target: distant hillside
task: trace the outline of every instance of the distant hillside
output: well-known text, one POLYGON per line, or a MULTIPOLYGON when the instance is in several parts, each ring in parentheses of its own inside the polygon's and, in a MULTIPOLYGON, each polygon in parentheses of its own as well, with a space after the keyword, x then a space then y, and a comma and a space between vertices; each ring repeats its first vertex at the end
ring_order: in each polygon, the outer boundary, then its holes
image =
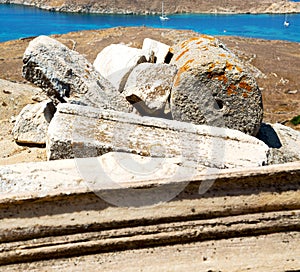
MULTIPOLYGON (((211 0, 207 1, 201 0, 168 0, 164 2, 165 12, 169 14, 174 13, 300 13, 300 2, 291 2, 284 0, 253 0, 249 1, 231 0, 211 0)), ((29 5, 38 7, 44 9, 56 11, 74 12, 95 13, 144 14, 156 14, 161 12, 161 5, 162 1, 158 0, 147 1, 145 0, 65 0, 0 0, 0 3, 9 3, 29 5)))

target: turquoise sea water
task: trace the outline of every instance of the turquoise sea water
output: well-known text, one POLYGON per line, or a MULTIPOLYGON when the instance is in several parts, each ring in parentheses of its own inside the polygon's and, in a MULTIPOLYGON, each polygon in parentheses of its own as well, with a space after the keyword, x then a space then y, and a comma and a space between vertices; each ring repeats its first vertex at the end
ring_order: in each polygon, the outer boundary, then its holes
POLYGON ((93 29, 101 29, 119 26, 144 26, 160 28, 185 29, 189 29, 201 33, 213 35, 231 35, 269 39, 285 40, 297 42, 300 42, 300 14, 291 14, 287 17, 290 23, 290 27, 283 27, 284 15, 251 15, 247 14, 243 15, 212 15, 200 14, 168 15, 170 21, 161 22, 158 16, 118 15, 73 14, 71 13, 59 13, 46 11, 35 8, 16 5, 0 4, 0 41, 4 41, 40 35, 60 34, 75 31, 93 29))

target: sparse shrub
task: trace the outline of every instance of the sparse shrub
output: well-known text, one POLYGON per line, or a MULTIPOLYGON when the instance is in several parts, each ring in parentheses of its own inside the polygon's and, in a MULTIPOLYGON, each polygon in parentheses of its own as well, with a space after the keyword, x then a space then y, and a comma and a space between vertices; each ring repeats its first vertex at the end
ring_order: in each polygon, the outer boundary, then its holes
POLYGON ((296 125, 300 124, 300 115, 293 117, 290 122, 294 125, 296 125))

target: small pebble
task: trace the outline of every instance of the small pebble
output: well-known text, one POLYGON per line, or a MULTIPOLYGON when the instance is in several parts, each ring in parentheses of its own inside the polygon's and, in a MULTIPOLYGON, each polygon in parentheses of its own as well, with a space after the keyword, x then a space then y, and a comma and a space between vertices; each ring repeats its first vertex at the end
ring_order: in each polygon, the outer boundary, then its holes
POLYGON ((10 121, 12 123, 14 123, 16 121, 16 117, 15 116, 11 116, 10 121))
POLYGON ((297 94, 298 90, 290 90, 286 93, 291 94, 297 94))

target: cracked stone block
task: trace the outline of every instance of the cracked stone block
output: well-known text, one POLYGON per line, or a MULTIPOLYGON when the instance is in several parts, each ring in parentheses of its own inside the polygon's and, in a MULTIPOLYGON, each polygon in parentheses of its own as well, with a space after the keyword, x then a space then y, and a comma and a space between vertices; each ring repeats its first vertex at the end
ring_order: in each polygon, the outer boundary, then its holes
POLYGON ((23 77, 34 84, 42 88, 45 93, 57 104, 61 102, 65 102, 103 108, 128 112, 132 111, 132 107, 120 93, 114 88, 112 84, 95 70, 92 64, 87 61, 82 55, 77 52, 70 49, 58 41, 47 36, 39 36, 30 42, 24 53, 23 60, 23 77))
POLYGON ((33 144, 42 145, 46 143, 47 131, 51 120, 56 110, 56 109, 52 101, 47 100, 36 104, 29 104, 25 106, 17 117, 12 133, 16 142, 24 144, 33 144))
POLYGON ((127 46, 123 44, 111 44, 103 49, 97 56, 93 64, 96 70, 104 77, 111 82, 114 87, 121 92, 122 92, 128 76, 132 69, 139 64, 147 61, 144 51, 140 49, 127 46))
POLYGON ((205 125, 198 125, 159 118, 138 116, 134 114, 100 109, 69 104, 60 104, 48 130, 47 151, 48 159, 60 159, 86 157, 95 157, 110 152, 121 152, 137 154, 142 156, 171 158, 180 157, 183 163, 192 162, 206 167, 217 168, 249 167, 254 166, 261 166, 266 164, 269 150, 268 146, 256 138, 236 130, 225 128, 213 127, 205 125))
POLYGON ((169 112, 169 99, 173 82, 173 79, 177 71, 176 65, 161 64, 157 63, 154 64, 150 63, 142 63, 135 67, 128 77, 123 93, 128 101, 132 103, 134 107, 138 109, 142 115, 149 115, 153 116, 166 117, 169 112))
POLYGON ((167 57, 170 52, 170 46, 167 45, 158 41, 149 38, 145 38, 143 42, 142 49, 144 52, 147 52, 147 55, 150 56, 153 54, 155 63, 165 63, 165 61, 167 57))

